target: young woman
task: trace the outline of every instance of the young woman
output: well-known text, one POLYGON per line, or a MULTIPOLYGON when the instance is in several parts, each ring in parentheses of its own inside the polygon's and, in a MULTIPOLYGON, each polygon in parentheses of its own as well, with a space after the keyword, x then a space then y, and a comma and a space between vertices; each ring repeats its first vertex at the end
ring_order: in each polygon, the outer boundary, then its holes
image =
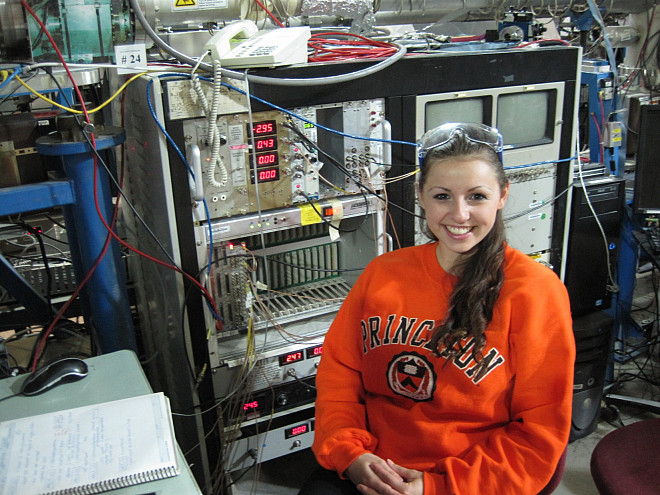
POLYGON ((535 495, 548 483, 567 444, 570 427, 575 349, 567 291, 553 271, 505 244, 502 211, 510 189, 501 162, 502 140, 497 130, 476 124, 447 124, 426 133, 418 144, 421 170, 417 191, 431 243, 397 250, 376 258, 364 271, 343 304, 326 337, 318 371, 314 453, 323 468, 304 485, 301 494, 354 493, 386 495, 494 494, 535 495))

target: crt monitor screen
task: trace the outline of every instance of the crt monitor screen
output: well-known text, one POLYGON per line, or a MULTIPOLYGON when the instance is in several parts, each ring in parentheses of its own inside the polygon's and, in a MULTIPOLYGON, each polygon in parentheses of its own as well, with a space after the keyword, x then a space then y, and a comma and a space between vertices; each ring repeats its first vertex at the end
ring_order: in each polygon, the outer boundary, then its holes
POLYGON ((520 92, 500 95, 497 99, 497 121, 496 126, 502 135, 505 147, 518 148, 549 143, 553 142, 556 101, 556 90, 544 90, 520 92))
POLYGON ((636 156, 636 162, 634 186, 633 207, 636 214, 660 213, 660 105, 640 105, 640 117, 638 149, 636 156))
POLYGON ((465 98, 446 100, 431 101, 426 103, 424 116, 425 122, 425 130, 429 130, 448 122, 460 122, 483 123, 488 124, 490 104, 486 105, 490 97, 476 97, 474 98, 465 98))

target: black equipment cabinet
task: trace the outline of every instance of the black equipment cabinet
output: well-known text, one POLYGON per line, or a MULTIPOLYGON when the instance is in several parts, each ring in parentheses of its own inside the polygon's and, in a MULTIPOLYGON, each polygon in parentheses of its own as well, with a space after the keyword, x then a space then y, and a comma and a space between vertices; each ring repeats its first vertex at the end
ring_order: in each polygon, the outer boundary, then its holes
MULTIPOLYGON (((580 56, 576 47, 557 46, 537 49, 516 49, 473 51, 451 51, 430 55, 413 54, 370 76, 338 84, 324 85, 311 84, 304 88, 255 84, 251 90, 254 95, 285 108, 313 103, 319 104, 367 98, 385 98, 387 117, 392 126, 392 140, 414 143, 418 139, 415 122, 422 116, 416 115, 416 98, 420 95, 454 92, 460 98, 460 92, 518 86, 533 87, 538 84, 560 81, 565 84, 561 115, 556 116, 562 125, 559 147, 559 159, 567 160, 574 155, 573 132, 580 56)), ((272 77, 301 78, 332 76, 367 67, 371 62, 328 64, 255 71, 250 73, 272 77)), ((561 256, 564 237, 566 199, 564 195, 556 201, 553 222, 551 264, 558 272, 562 262, 561 256)), ((388 175, 395 176, 408 172, 416 164, 415 147, 399 144, 392 144, 392 169, 388 175)), ((409 213, 399 208, 391 208, 390 213, 402 245, 413 245, 417 222, 411 222, 409 213)), ((408 211, 414 211, 415 197, 414 190, 409 181, 399 181, 388 186, 388 197, 391 202, 401 206, 408 211)), ((557 181, 555 190, 560 191, 568 186, 568 161, 557 162, 557 181)), ((255 110, 269 108, 255 102, 255 110)), ((520 108, 521 113, 530 109, 520 108)))
MULTIPOLYGON (((383 98, 386 119, 391 126, 392 143, 390 178, 411 172, 416 165, 416 147, 406 144, 417 140, 417 98, 421 95, 512 87, 530 87, 553 82, 562 86, 563 100, 555 118, 560 132, 556 140, 558 153, 547 160, 556 161, 555 194, 568 187, 570 162, 574 149, 574 125, 579 73, 580 49, 575 47, 556 46, 551 47, 452 52, 431 55, 411 54, 380 71, 358 79, 332 84, 309 84, 294 87, 256 83, 250 83, 250 94, 284 109, 383 98)), ((181 449, 190 452, 188 459, 200 486, 212 484, 212 467, 222 464, 223 448, 217 435, 211 434, 216 424, 213 406, 221 399, 217 392, 220 374, 209 344, 208 309, 187 280, 180 282, 174 273, 145 264, 140 270, 142 283, 136 290, 141 309, 140 322, 147 346, 157 358, 148 364, 149 379, 169 396, 176 411, 206 411, 196 417, 177 418, 181 449), (199 380, 192 389, 190 383, 193 370, 199 380)), ((133 202, 169 248, 175 253, 182 269, 188 273, 198 273, 204 264, 204 239, 191 215, 192 200, 187 172, 174 152, 158 144, 163 137, 148 118, 143 89, 149 85, 146 80, 134 82, 129 91, 129 151, 127 161, 134 176, 135 194, 144 196, 133 202)), ((400 207, 390 206, 389 234, 396 232, 402 246, 413 245, 416 227, 410 213, 415 211, 414 179, 387 184, 387 199, 400 207)), ((250 70, 249 74, 278 78, 309 78, 335 76, 370 66, 374 61, 331 64, 314 64, 284 68, 250 70)), ((551 262, 557 272, 561 268, 567 206, 565 194, 559 196, 553 206, 551 262)), ((167 102, 163 97, 161 104, 165 128, 181 150, 186 146, 186 122, 169 114, 167 102)), ((292 414, 290 419, 280 414, 278 426, 297 425, 300 420, 292 414)), ((273 110, 271 106, 255 99, 251 104, 254 112, 273 110)), ((146 251, 158 253, 157 246, 145 245, 146 251)), ((355 241, 349 237, 342 241, 349 244, 355 241)))
POLYGON ((615 276, 618 247, 625 196, 625 180, 614 177, 588 179, 582 188, 578 183, 573 189, 573 198, 571 212, 570 232, 568 242, 565 283, 568 289, 573 317, 609 308, 612 300, 612 293, 608 288, 610 275, 615 276), (599 224, 594 218, 595 211, 599 224), (601 228, 605 234, 604 240, 601 228))
POLYGON ((571 430, 569 440, 573 441, 584 437, 593 432, 597 425, 600 415, 601 400, 603 396, 606 373, 613 330, 613 318, 604 312, 597 311, 574 319, 573 327, 576 344, 576 352, 572 419, 571 430))

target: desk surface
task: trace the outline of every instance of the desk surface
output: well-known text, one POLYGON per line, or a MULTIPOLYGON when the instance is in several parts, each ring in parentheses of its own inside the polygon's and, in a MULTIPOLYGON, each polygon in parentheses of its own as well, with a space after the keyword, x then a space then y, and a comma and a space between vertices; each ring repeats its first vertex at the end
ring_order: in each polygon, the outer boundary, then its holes
MULTIPOLYGON (((40 395, 31 397, 21 396, 12 397, 3 401, 0 410, 0 421, 30 416, 152 393, 151 387, 133 351, 123 350, 87 359, 89 375, 78 382, 63 384, 40 395)), ((112 491, 113 495, 141 495, 154 493, 158 495, 175 494, 201 494, 188 465, 177 446, 177 454, 182 473, 174 477, 112 491)), ((18 393, 26 375, 0 380, 0 399, 18 393)))

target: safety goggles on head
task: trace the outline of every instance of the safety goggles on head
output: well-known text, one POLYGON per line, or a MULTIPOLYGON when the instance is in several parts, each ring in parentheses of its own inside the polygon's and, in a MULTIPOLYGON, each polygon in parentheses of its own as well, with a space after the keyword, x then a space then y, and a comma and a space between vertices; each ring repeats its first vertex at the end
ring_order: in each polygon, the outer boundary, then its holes
POLYGON ((501 162, 503 159, 503 141, 502 136, 497 129, 482 124, 474 123, 446 123, 428 131, 421 137, 417 144, 418 155, 420 166, 422 165, 425 157, 430 151, 445 145, 454 139, 457 135, 462 135, 468 140, 472 142, 482 144, 487 146, 497 153, 501 162))

